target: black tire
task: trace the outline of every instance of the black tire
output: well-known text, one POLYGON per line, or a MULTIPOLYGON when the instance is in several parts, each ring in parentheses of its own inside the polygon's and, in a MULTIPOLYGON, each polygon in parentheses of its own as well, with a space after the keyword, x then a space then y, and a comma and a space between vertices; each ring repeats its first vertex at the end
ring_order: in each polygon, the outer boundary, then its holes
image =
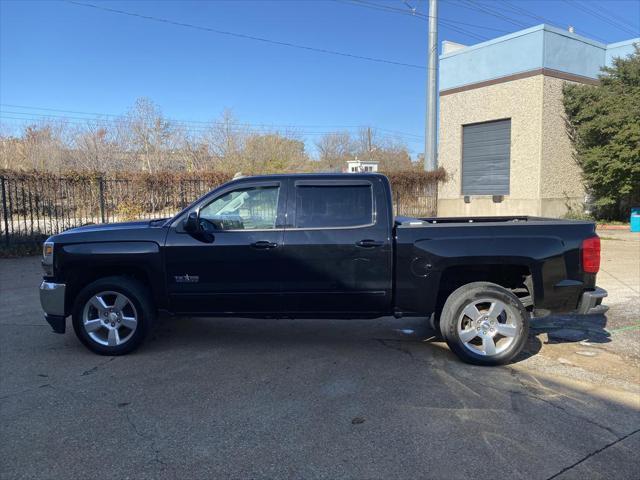
POLYGON ((72 315, 73 328, 79 340, 89 349, 95 353, 102 355, 115 356, 130 353, 141 345, 147 336, 152 326, 156 313, 148 290, 138 281, 132 278, 123 276, 112 276, 99 279, 88 285, 80 291, 75 300, 72 315), (103 345, 91 337, 83 325, 83 314, 86 304, 96 295, 105 291, 123 294, 130 302, 135 309, 135 315, 137 319, 136 327, 130 334, 128 339, 119 345, 103 345))
MULTIPOLYGON (((440 330, 449 347, 459 358, 468 363, 479 365, 502 365, 511 361, 522 349, 527 341, 529 329, 529 315, 517 296, 510 291, 496 284, 485 282, 472 282, 457 289, 447 298, 440 317, 440 330), (515 333, 511 337, 498 334, 498 327, 486 324, 486 327, 495 328, 491 332, 495 331, 493 339, 498 338, 498 342, 492 341, 495 349, 501 341, 504 346, 502 352, 498 347, 495 354, 482 353, 478 350, 484 350, 484 341, 480 334, 471 341, 466 343, 461 340, 458 327, 464 322, 468 325, 472 324, 471 317, 463 315, 466 308, 472 305, 476 306, 476 311, 480 311, 474 302, 483 302, 478 304, 482 305, 486 299, 501 303, 504 307, 505 315, 496 320, 498 326, 505 328, 515 328, 515 333), (511 324, 500 323, 508 314, 511 324), (481 343, 477 347, 470 342, 481 343)), ((479 320, 489 321, 484 310, 479 320)), ((469 332, 473 333, 471 328, 467 328, 462 334, 469 332)))

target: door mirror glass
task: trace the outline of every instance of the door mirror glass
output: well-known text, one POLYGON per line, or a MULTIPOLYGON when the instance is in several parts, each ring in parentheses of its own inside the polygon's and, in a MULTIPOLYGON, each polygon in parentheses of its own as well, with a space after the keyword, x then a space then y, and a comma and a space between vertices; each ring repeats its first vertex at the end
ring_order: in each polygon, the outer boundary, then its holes
POLYGON ((188 217, 184 221, 183 227, 186 232, 192 233, 196 233, 200 230, 199 221, 199 216, 197 211, 189 212, 188 217))

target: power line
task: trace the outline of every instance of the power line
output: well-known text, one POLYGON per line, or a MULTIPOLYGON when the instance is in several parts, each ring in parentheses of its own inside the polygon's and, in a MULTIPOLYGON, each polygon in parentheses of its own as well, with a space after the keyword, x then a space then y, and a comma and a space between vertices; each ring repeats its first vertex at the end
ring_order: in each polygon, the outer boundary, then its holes
POLYGON ((508 30, 500 29, 478 25, 472 24, 466 22, 462 22, 439 18, 440 23, 448 23, 461 25, 466 26, 473 28, 483 29, 485 30, 492 31, 500 33, 510 33, 510 31, 508 30))
MULTIPOLYGON (((363 0, 333 0, 335 1, 354 6, 369 8, 375 10, 384 11, 412 17, 422 20, 427 21, 429 15, 413 10, 408 10, 372 2, 368 2, 363 0)), ((439 22, 444 23, 448 23, 454 25, 459 25, 464 26, 502 33, 509 33, 509 31, 486 26, 453 20, 439 17, 439 22)))
POLYGON ((508 30, 500 29, 478 25, 466 23, 466 22, 453 21, 447 19, 439 18, 439 22, 446 24, 456 24, 470 27, 471 28, 475 28, 482 29, 499 33, 512 33, 508 30))
POLYGON ((410 16, 418 18, 425 18, 426 16, 419 12, 415 11, 411 11, 394 7, 387 5, 378 4, 373 2, 368 2, 360 0, 334 0, 334 1, 355 6, 366 8, 374 10, 383 11, 400 14, 406 16, 410 16))
MULTIPOLYGON (((124 117, 127 115, 109 113, 91 112, 72 110, 57 109, 44 107, 38 107, 4 103, 0 103, 0 105, 8 107, 21 109, 41 111, 46 111, 66 113, 71 113, 85 115, 89 115, 109 117, 124 117)), ((281 124, 253 123, 233 123, 237 125, 255 127, 315 127, 338 128, 359 128, 359 125, 321 125, 315 124, 311 125, 281 124)), ((215 124, 220 125, 224 125, 227 123, 214 121, 192 120, 177 119, 173 118, 169 118, 167 119, 174 122, 202 124, 210 125, 215 124)))
POLYGON ((456 5, 490 15, 512 24, 516 26, 526 28, 528 25, 517 20, 502 14, 498 10, 498 12, 483 5, 477 3, 472 0, 460 0, 466 3, 456 3, 456 5))
MULTIPOLYGON (((484 41, 489 39, 489 37, 477 34, 453 25, 449 25, 445 23, 444 22, 444 26, 445 26, 449 29, 468 36, 472 37, 481 41, 484 41)), ((444 21, 439 22, 443 24, 444 21)))
MULTIPOLYGON (((59 120, 78 125, 84 125, 88 123, 94 123, 100 125, 104 125, 115 126, 119 124, 119 120, 126 121, 124 117, 118 119, 79 117, 65 115, 47 114, 42 114, 31 112, 27 113, 5 110, 0 113, 1 117, 30 121, 41 121, 49 119, 59 120), (17 115, 23 115, 19 117, 8 117, 4 114, 17 115)), ((176 121, 170 121, 174 126, 183 127, 190 131, 206 132, 210 129, 205 125, 198 125, 200 126, 186 124, 176 121)), ((252 131, 260 131, 264 132, 269 131, 269 127, 255 128, 246 128, 232 123, 227 125, 230 130, 235 131, 249 130, 252 131)), ((333 131, 305 131, 299 129, 301 133, 313 135, 319 135, 335 132, 333 131)), ((291 130, 296 130, 298 127, 287 127, 291 130)))
MULTIPOLYGON (((22 115, 35 115, 41 117, 48 117, 69 119, 91 121, 105 121, 114 123, 120 120, 125 120, 128 115, 108 113, 91 112, 19 105, 15 104, 0 103, 1 106, 17 109, 30 110, 36 110, 25 112, 0 110, 0 113, 8 113, 22 115), (83 115, 91 115, 95 117, 76 117, 65 115, 57 115, 60 113, 69 113, 83 115), (54 112, 57 114, 49 114, 37 113, 39 111, 54 112), (112 118, 99 118, 101 117, 114 117, 112 118)), ((244 127, 264 129, 305 129, 309 128, 318 129, 332 129, 323 133, 335 133, 341 129, 348 130, 366 128, 366 125, 338 125, 316 124, 284 124, 262 123, 250 123, 238 122, 228 123, 216 121, 188 120, 167 117, 166 120, 176 124, 183 125, 195 124, 193 128, 207 129, 214 125, 221 126, 231 125, 237 128, 244 127)), ((388 133, 405 137, 413 137, 422 138, 422 136, 416 134, 380 127, 375 127, 377 130, 388 133)))
POLYGON ((77 6, 81 6, 111 13, 133 17, 155 22, 161 23, 213 33, 248 40, 256 41, 268 44, 293 48, 320 53, 333 55, 379 63, 389 64, 416 69, 425 70, 426 66, 373 57, 353 54, 329 49, 314 47, 298 44, 270 39, 262 37, 217 29, 184 22, 180 22, 164 18, 153 16, 140 14, 89 3, 80 2, 73 0, 61 0, 67 3, 77 6))
MULTIPOLYGON (((90 123, 105 127, 114 127, 118 125, 117 120, 83 118, 79 117, 62 116, 46 115, 38 117, 28 116, 13 116, 14 112, 1 112, 0 119, 7 119, 25 122, 32 122, 36 123, 54 119, 71 125, 84 126, 90 123)), ((283 129, 255 129, 239 128, 231 124, 228 130, 238 133, 242 132, 266 134, 273 133, 277 133, 283 129)), ((330 134, 339 132, 333 131, 308 131, 291 128, 288 133, 293 134, 298 134, 304 136, 318 136, 330 134)), ((204 133, 208 131, 207 127, 187 126, 183 126, 183 130, 190 132, 204 133)), ((405 134, 408 136, 395 135, 401 137, 410 142, 419 142, 421 139, 411 136, 414 134, 405 134)))
MULTIPOLYGON (((412 17, 425 22, 428 20, 429 16, 415 10, 410 11, 403 9, 360 0, 334 0, 348 5, 367 8, 384 12, 397 14, 412 17)), ((494 31, 501 33, 509 33, 508 31, 469 23, 439 18, 439 23, 449 30, 483 41, 488 40, 489 38, 463 28, 457 25, 463 25, 472 28, 477 28, 494 31)))
MULTIPOLYGON (((540 16, 522 7, 513 4, 506 0, 501 1, 501 5, 506 7, 515 12, 528 17, 557 27, 563 29, 566 27, 553 20, 540 16)), ((604 42, 607 41, 602 38, 598 36, 585 31, 591 37, 604 42)))
POLYGON ((629 34, 636 35, 638 32, 627 27, 623 24, 617 21, 609 19, 590 7, 582 3, 575 2, 567 0, 564 0, 564 2, 576 8, 585 11, 583 12, 589 14, 592 16, 603 21, 616 28, 623 30, 629 34))
MULTIPOLYGON (((464 22, 459 22, 447 20, 440 18, 437 20, 449 29, 467 36, 483 41, 489 38, 460 27, 455 24, 460 24, 458 23, 469 25, 464 22)), ((414 9, 410 11, 398 8, 384 6, 387 11, 411 16, 424 21, 428 21, 429 15, 418 12, 414 9)), ((382 5, 361 0, 351 0, 351 2, 358 2, 353 5, 362 6, 382 6, 382 5)), ((476 25, 472 25, 473 27, 477 27, 476 25)))
POLYGON ((612 19, 620 22, 632 28, 636 31, 640 31, 640 3, 638 6, 638 16, 635 18, 639 20, 638 26, 633 24, 622 17, 617 15, 613 12, 604 8, 598 4, 592 2, 591 8, 595 9, 612 19))
MULTIPOLYGON (((119 125, 119 119, 94 118, 69 116, 65 115, 45 114, 18 112, 5 110, 0 113, 0 118, 15 120, 19 120, 25 122, 40 122, 52 119, 57 120, 73 125, 86 125, 90 123, 102 126, 115 127, 119 125)), ((290 126, 277 128, 268 126, 257 128, 248 128, 236 123, 225 125, 230 131, 241 133, 241 132, 260 133, 265 134, 284 130, 296 134, 312 136, 326 135, 341 132, 336 130, 308 130, 295 126, 290 126)), ((417 142, 424 138, 416 134, 398 131, 384 128, 377 127, 373 128, 390 136, 398 137, 410 142, 413 141, 417 142)), ((210 128, 205 125, 198 126, 185 124, 173 121, 173 125, 186 131, 204 133, 210 131, 210 128)), ((349 133, 357 133, 350 130, 349 133)), ((361 126, 357 128, 365 128, 361 126)))
MULTIPOLYGON (((252 135, 281 135, 299 139, 306 137, 318 137, 334 133, 341 133, 336 131, 322 132, 315 132, 291 130, 287 131, 275 130, 251 130, 247 129, 236 130, 230 127, 229 131, 236 133, 246 133, 252 135)), ((37 125, 41 122, 47 120, 46 118, 38 118, 16 117, 0 113, 0 126, 3 120, 12 120, 14 126, 30 123, 37 125)), ((415 150, 407 145, 423 144, 422 138, 406 137, 399 135, 389 135, 389 137, 396 138, 402 141, 402 142, 411 153, 415 150)), ((181 131, 191 134, 203 134, 207 130, 200 128, 185 128, 181 131)), ((86 126, 86 122, 75 120, 64 119, 65 124, 71 125, 79 127, 86 126)), ((103 128, 115 127, 113 122, 106 122, 97 120, 95 124, 103 128)), ((378 127, 373 130, 383 130, 378 127)), ((8 126, 10 122, 5 122, 8 126)))

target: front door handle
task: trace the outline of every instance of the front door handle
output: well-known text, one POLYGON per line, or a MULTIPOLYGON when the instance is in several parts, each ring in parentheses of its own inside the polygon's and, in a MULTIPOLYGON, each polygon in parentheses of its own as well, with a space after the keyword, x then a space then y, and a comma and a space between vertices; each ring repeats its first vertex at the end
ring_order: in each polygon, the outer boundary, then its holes
POLYGON ((274 242, 264 241, 258 241, 250 244, 251 248, 262 249, 270 249, 275 248, 279 245, 278 244, 274 242))
POLYGON ((376 248, 381 246, 384 245, 384 241, 377 241, 369 239, 366 239, 356 242, 357 247, 358 246, 364 248, 376 248))

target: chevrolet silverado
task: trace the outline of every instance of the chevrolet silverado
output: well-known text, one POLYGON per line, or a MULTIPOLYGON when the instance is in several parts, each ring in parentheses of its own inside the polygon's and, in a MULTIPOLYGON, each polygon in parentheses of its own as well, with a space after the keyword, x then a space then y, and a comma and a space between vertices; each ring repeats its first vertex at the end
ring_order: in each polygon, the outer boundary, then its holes
POLYGON ((169 219, 83 226, 52 236, 43 244, 44 277, 40 287, 40 296, 46 319, 56 333, 64 333, 68 315, 79 340, 92 351, 105 355, 118 355, 130 352, 144 342, 159 311, 182 316, 353 318, 420 316, 429 318, 452 350, 464 361, 485 365, 505 364, 520 352, 527 338, 530 318, 551 313, 601 313, 607 310, 601 303, 607 292, 595 286, 600 260, 600 242, 592 222, 550 219, 521 216, 474 218, 394 218, 390 185, 385 175, 367 174, 302 174, 244 177, 221 185, 169 219))

